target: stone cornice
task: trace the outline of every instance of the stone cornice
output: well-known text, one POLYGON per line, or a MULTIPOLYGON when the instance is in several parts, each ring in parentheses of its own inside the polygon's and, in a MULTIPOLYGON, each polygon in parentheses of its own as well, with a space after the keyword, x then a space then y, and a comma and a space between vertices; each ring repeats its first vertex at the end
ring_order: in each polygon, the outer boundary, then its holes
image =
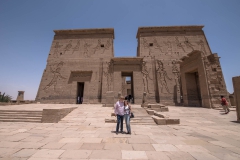
POLYGON ((201 31, 204 26, 202 25, 193 25, 189 26, 167 26, 151 27, 139 27, 138 30, 136 37, 137 38, 139 37, 140 33, 146 33, 161 32, 169 32, 174 31, 172 32, 179 31, 201 31))
POLYGON ((114 39, 114 28, 100 28, 98 29, 79 29, 63 30, 54 30, 55 35, 85 35, 100 34, 112 34, 114 39))

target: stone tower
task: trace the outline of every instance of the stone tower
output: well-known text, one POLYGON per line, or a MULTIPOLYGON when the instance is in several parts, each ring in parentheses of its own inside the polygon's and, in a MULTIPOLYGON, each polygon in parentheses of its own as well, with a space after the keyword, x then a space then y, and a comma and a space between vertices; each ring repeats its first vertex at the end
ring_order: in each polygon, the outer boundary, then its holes
POLYGON ((110 29, 90 29, 68 30, 54 30, 55 34, 49 54, 46 67, 43 73, 42 77, 36 98, 36 101, 43 103, 79 103, 80 100, 83 103, 100 103, 108 87, 102 87, 106 82, 106 76, 103 76, 103 72, 106 72, 102 69, 110 65, 108 63, 114 55, 113 50, 114 31, 111 27, 110 29))

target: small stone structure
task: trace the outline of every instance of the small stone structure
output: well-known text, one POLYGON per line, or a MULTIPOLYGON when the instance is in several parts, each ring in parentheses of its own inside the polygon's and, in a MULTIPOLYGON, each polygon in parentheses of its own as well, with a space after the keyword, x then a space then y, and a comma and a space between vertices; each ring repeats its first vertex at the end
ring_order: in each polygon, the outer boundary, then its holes
POLYGON ((238 121, 240 122, 240 76, 236 76, 238 77, 234 77, 232 78, 234 91, 235 101, 236 106, 237 120, 238 121))
POLYGON ((187 106, 200 106, 210 108, 216 107, 219 103, 219 94, 223 95, 227 97, 226 87, 221 68, 217 54, 213 54, 211 50, 201 26, 164 26, 160 27, 139 27, 136 35, 137 41, 137 52, 136 57, 114 57, 114 28, 94 29, 56 30, 48 57, 46 67, 44 70, 36 98, 36 102, 47 103, 77 103, 77 100, 80 96, 84 103, 96 103, 107 104, 109 100, 108 92, 112 92, 111 97, 115 103, 118 99, 119 92, 123 96, 130 93, 133 98, 133 103, 138 104, 142 104, 143 93, 146 92, 146 103, 143 105, 159 103, 166 105, 182 105, 182 103, 187 106), (128 77, 132 80, 126 83, 126 77, 128 77), (193 69, 189 71, 188 67, 193 69))
POLYGON ((17 102, 22 101, 24 101, 24 92, 26 91, 18 91, 18 95, 16 100, 17 102))

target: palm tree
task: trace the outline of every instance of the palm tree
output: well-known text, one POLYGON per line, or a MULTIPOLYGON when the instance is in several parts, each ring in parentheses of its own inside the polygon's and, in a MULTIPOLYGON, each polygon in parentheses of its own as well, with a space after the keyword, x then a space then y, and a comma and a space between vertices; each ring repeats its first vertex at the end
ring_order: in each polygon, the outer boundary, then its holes
POLYGON ((0 102, 10 102, 12 99, 12 97, 8 95, 5 95, 5 93, 2 94, 2 96, 0 92, 0 102))

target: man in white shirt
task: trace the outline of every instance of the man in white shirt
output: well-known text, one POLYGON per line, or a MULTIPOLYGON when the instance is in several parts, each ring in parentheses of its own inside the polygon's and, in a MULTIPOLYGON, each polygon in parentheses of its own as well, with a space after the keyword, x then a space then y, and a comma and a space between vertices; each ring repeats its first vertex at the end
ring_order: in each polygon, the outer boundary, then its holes
POLYGON ((123 133, 123 127, 124 111, 124 98, 122 95, 119 100, 120 101, 117 101, 114 108, 115 116, 117 116, 117 123, 116 130, 116 134, 118 134, 119 130, 119 125, 121 122, 121 133, 123 133))

